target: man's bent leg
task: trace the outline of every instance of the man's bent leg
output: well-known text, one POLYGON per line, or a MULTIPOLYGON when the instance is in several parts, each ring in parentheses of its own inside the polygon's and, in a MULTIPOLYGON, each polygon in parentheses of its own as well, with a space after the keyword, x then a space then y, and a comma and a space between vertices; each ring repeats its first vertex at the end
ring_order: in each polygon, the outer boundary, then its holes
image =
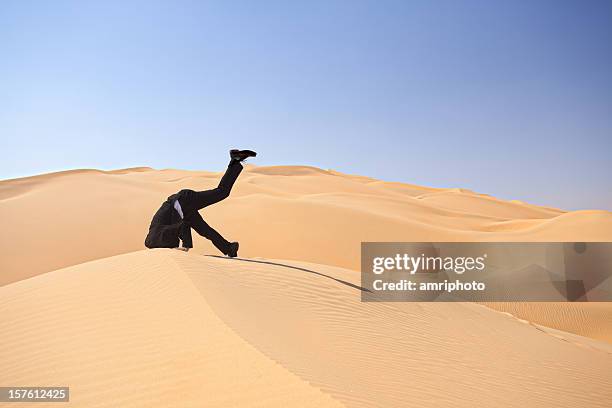
POLYGON ((193 248, 191 229, 190 223, 186 222, 183 222, 179 231, 179 237, 182 242, 182 246, 185 248, 193 248))
POLYGON ((199 213, 196 211, 185 215, 185 219, 184 222, 196 231, 200 235, 210 240, 214 245, 220 251, 224 254, 229 253, 230 243, 226 240, 215 230, 205 222, 199 213))

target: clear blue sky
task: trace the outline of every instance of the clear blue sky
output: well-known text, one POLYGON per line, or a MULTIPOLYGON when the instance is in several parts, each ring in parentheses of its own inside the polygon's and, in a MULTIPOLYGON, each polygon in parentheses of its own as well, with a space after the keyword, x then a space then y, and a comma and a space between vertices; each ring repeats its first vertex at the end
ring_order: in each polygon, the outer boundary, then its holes
POLYGON ((243 1, 73 1, 0 1, 0 135, 2 147, 0 178, 10 178, 73 168, 118 168, 144 165, 159 168, 221 170, 226 163, 226 151, 232 147, 252 148, 261 153, 254 165, 305 164, 384 179, 440 187, 463 187, 500 197, 571 209, 612 209, 612 1, 515 0, 449 1, 243 1))

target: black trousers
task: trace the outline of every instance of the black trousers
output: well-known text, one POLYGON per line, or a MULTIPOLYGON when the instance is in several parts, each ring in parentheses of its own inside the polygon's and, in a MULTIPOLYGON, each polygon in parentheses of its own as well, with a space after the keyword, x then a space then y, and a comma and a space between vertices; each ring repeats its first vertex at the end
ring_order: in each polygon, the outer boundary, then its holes
POLYGON ((193 245, 191 231, 192 228, 200 235, 210 240, 214 245, 218 249, 224 254, 228 254, 230 243, 218 232, 208 224, 204 220, 198 211, 208 206, 216 203, 228 197, 236 180, 243 169, 242 163, 232 160, 216 188, 204 191, 182 190, 178 193, 178 200, 182 209, 184 218, 179 233, 179 237, 183 243, 183 247, 192 249, 193 245))

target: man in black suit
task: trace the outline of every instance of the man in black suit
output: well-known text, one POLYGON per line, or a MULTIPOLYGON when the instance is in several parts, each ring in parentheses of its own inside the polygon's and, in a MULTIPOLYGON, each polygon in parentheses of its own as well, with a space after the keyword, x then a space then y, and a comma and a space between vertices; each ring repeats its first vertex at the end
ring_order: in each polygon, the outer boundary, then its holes
POLYGON ((217 187, 211 190, 199 191, 184 189, 168 197, 153 217, 145 243, 146 248, 178 248, 187 251, 193 247, 191 232, 192 227, 199 234, 208 239, 224 254, 236 258, 239 246, 238 242, 229 242, 203 220, 198 211, 203 208, 218 202, 228 197, 234 183, 243 169, 241 162, 249 157, 256 157, 256 152, 249 150, 240 150, 234 149, 229 151, 231 160, 226 171, 217 187), (183 247, 179 248, 179 240, 182 241, 183 247))

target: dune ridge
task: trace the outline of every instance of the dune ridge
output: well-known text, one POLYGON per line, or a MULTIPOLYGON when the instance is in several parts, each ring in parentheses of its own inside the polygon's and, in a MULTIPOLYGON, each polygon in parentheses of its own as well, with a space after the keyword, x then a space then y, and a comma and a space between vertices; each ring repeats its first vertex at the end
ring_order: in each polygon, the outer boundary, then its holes
POLYGON ((184 272, 177 265, 171 253, 163 251, 143 251, 85 263, 18 282, 0 288, 0 313, 11 330, 3 330, 0 336, 1 385, 37 384, 71 387, 71 406, 94 407, 168 407, 287 406, 338 407, 342 405, 266 357, 232 332, 211 310, 184 272))

